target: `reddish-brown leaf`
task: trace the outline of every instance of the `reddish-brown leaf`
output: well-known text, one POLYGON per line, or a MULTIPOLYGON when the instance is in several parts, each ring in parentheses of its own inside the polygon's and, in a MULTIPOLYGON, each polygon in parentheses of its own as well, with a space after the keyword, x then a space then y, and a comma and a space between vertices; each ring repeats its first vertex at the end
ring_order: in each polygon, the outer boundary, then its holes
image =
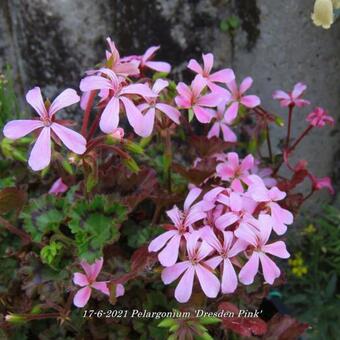
POLYGON ((26 193, 16 188, 6 188, 0 191, 0 214, 4 214, 9 212, 12 211, 20 211, 25 203, 27 197, 26 193))

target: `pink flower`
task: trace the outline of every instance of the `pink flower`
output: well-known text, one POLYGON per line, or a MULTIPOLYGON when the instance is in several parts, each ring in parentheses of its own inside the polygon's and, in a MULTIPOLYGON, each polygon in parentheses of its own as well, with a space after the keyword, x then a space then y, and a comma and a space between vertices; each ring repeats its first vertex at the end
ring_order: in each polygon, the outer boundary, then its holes
MULTIPOLYGON (((106 295, 110 295, 107 285, 108 281, 96 281, 97 278, 102 268, 103 264, 103 258, 100 258, 92 264, 89 264, 83 260, 80 264, 86 274, 75 272, 73 278, 73 283, 81 287, 75 295, 73 301, 74 305, 80 308, 84 307, 87 303, 91 295, 92 289, 96 289, 106 295)), ((117 284, 116 289, 116 297, 124 295, 124 288, 122 284, 117 284)))
POLYGON ((206 82, 201 75, 197 75, 193 81, 190 89, 185 83, 181 82, 177 85, 178 96, 175 97, 175 101, 178 107, 186 109, 192 109, 195 115, 199 122, 204 123, 209 123, 212 118, 212 115, 210 111, 205 108, 208 107, 215 107, 219 104, 222 99, 221 94, 214 92, 208 94, 202 95, 201 94, 203 90, 206 86, 206 82))
POLYGON ((317 108, 307 116, 306 121, 310 123, 310 125, 311 125, 315 127, 323 127, 327 124, 333 126, 334 124, 335 123, 333 118, 329 115, 328 115, 327 111, 320 107, 317 107, 317 108))
POLYGON ((222 232, 223 236, 223 243, 219 240, 213 231, 213 229, 209 227, 205 227, 202 231, 202 239, 208 243, 211 247, 215 249, 218 254, 205 262, 213 269, 214 269, 223 262, 222 271, 221 290, 223 294, 233 293, 236 290, 238 281, 236 273, 230 259, 237 255, 239 253, 247 248, 247 243, 241 240, 234 242, 234 238, 233 233, 229 231, 225 232, 222 232))
POLYGON ((153 46, 149 48, 148 48, 144 54, 141 58, 140 68, 142 68, 146 67, 156 71, 159 72, 169 73, 171 70, 171 66, 169 63, 160 61, 152 61, 156 51, 159 50, 160 46, 153 46))
POLYGON ((61 193, 63 193, 67 191, 68 190, 68 186, 67 185, 63 183, 62 178, 60 178, 56 180, 51 187, 48 193, 50 194, 57 195, 61 193))
POLYGON ((247 156, 240 162, 239 158, 237 153, 233 152, 229 152, 227 155, 227 161, 223 163, 218 164, 216 168, 216 172, 217 176, 223 180, 231 182, 231 188, 236 191, 243 192, 243 187, 241 182, 248 183, 247 179, 249 175, 249 170, 253 167, 254 163, 254 159, 252 155, 247 156))
POLYGON ((161 91, 166 88, 169 84, 168 82, 162 79, 157 79, 152 88, 152 90, 156 97, 150 98, 146 98, 146 102, 139 105, 138 108, 142 113, 146 112, 144 116, 146 121, 145 127, 147 130, 146 135, 150 135, 153 129, 156 110, 160 111, 170 118, 173 121, 177 124, 180 124, 179 118, 181 113, 175 108, 170 105, 163 103, 157 103, 157 99, 161 91))
POLYGON ((260 165, 260 161, 256 160, 254 161, 254 165, 250 170, 251 174, 254 174, 260 177, 263 181, 267 188, 270 188, 276 185, 277 184, 277 180, 271 176, 273 172, 274 171, 270 168, 269 167, 265 168, 262 168, 258 165, 260 165))
POLYGON ((235 120, 236 116, 230 115, 236 113, 237 115, 237 112, 227 112, 226 109, 226 105, 225 103, 221 103, 217 106, 217 110, 213 112, 213 117, 217 119, 216 120, 215 122, 208 133, 207 137, 210 138, 215 137, 213 136, 219 137, 221 130, 223 135, 223 140, 227 142, 236 142, 237 138, 234 132, 230 129, 229 125, 235 120))
POLYGON ((211 269, 204 260, 211 252, 213 249, 205 242, 199 242, 200 232, 194 232, 187 237, 187 242, 186 246, 187 250, 187 260, 182 262, 177 263, 170 267, 164 269, 161 276, 164 284, 170 284, 182 275, 182 276, 175 290, 175 297, 178 302, 183 303, 187 302, 191 298, 194 279, 196 275, 203 291, 207 297, 214 298, 216 297, 220 289, 220 283, 217 277, 213 274, 211 269))
POLYGON ((84 137, 70 129, 60 124, 55 118, 55 113, 64 108, 79 102, 80 99, 75 90, 71 89, 66 89, 58 96, 54 100, 50 106, 46 106, 43 100, 39 86, 36 87, 26 93, 26 100, 40 116, 40 120, 16 120, 8 122, 5 126, 3 132, 6 137, 14 140, 23 137, 33 131, 39 129, 40 133, 32 150, 28 162, 30 167, 35 171, 41 170, 48 166, 51 160, 51 136, 58 144, 58 138, 63 142, 68 149, 78 154, 83 154, 86 150, 86 141, 84 137))
POLYGON ((328 177, 318 178, 310 174, 309 173, 309 177, 310 177, 312 181, 312 185, 314 190, 320 190, 324 188, 328 189, 328 190, 333 196, 335 193, 335 191, 332 185, 332 182, 330 178, 328 177))
MULTIPOLYGON (((182 213, 175 205, 172 210, 167 210, 167 214, 174 224, 174 228, 164 233, 157 237, 150 243, 148 248, 149 252, 157 252, 163 248, 163 249, 158 255, 158 259, 163 266, 171 266, 176 263, 178 258, 180 243, 183 237, 187 238, 190 233, 192 224, 206 217, 206 213, 205 213, 201 202, 192 205, 201 193, 202 189, 194 188, 190 190, 190 191, 184 203, 184 210, 182 213)), ((208 204, 205 209, 211 208, 208 204)))
POLYGON ((244 95, 247 90, 252 86, 253 80, 251 77, 246 77, 241 83, 239 89, 235 80, 233 80, 227 84, 227 86, 231 92, 231 104, 227 110, 228 115, 236 117, 239 109, 239 105, 241 104, 245 107, 249 108, 253 108, 261 104, 261 102, 259 97, 255 95, 244 95))
POLYGON ((270 254, 282 258, 289 258, 290 256, 283 241, 278 241, 270 244, 266 244, 271 233, 271 218, 267 215, 260 215, 259 220, 261 224, 261 228, 258 232, 251 235, 252 239, 250 244, 253 248, 253 252, 248 261, 242 268, 239 274, 239 279, 243 284, 248 285, 253 283, 255 275, 257 274, 259 266, 259 262, 261 262, 262 269, 265 280, 268 284, 273 284, 274 280, 280 276, 280 270, 277 266, 266 254, 270 254))
POLYGON ((223 69, 217 72, 211 73, 213 67, 214 61, 214 57, 212 53, 202 54, 203 63, 203 67, 194 59, 189 60, 188 68, 200 75, 205 79, 209 88, 213 91, 224 91, 229 98, 228 91, 227 91, 219 86, 215 85, 215 83, 222 83, 226 84, 231 81, 235 79, 235 75, 232 69, 223 69))
POLYGON ((251 183, 249 187, 248 191, 251 197, 257 202, 265 202, 267 206, 271 212, 271 216, 273 220, 273 229, 279 236, 285 233, 287 229, 287 225, 293 224, 293 214, 289 211, 280 207, 280 205, 275 202, 282 200, 286 197, 286 192, 280 191, 277 187, 273 187, 268 190, 264 184, 261 178, 256 175, 250 175, 248 179, 251 183))
POLYGON ((100 118, 100 128, 103 132, 108 134, 113 132, 118 127, 119 121, 120 104, 122 104, 130 124, 138 136, 146 137, 145 128, 146 121, 143 115, 128 96, 131 95, 138 95, 144 97, 154 97, 156 96, 146 84, 133 84, 124 86, 121 79, 116 76, 114 72, 105 68, 99 70, 100 75, 96 75, 88 76, 81 80, 80 89, 84 92, 95 90, 106 90, 107 92, 106 96, 102 98, 102 101, 111 96, 100 118))
POLYGON ((139 74, 138 63, 132 61, 126 62, 122 62, 122 59, 121 59, 118 51, 114 43, 109 36, 107 39, 106 39, 110 49, 111 50, 106 52, 106 56, 107 60, 111 61, 112 65, 110 65, 111 69, 116 75, 120 75, 125 77, 131 75, 137 75, 139 74))
POLYGON ((302 107, 310 104, 311 103, 307 100, 301 98, 303 94, 307 87, 305 84, 301 83, 297 83, 294 87, 293 91, 289 93, 283 92, 285 91, 279 90, 275 91, 273 95, 273 98, 279 100, 282 107, 286 107, 293 106, 302 107))

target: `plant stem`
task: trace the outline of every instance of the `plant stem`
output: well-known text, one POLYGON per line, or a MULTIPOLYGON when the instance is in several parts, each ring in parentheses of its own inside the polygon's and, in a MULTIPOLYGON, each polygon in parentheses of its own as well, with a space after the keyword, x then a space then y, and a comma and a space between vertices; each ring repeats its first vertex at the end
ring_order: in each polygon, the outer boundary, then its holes
POLYGON ((92 124, 90 128, 89 132, 87 136, 87 140, 90 140, 93 136, 99 124, 100 119, 102 112, 102 110, 99 110, 96 115, 95 119, 92 124))
POLYGON ((268 124, 266 124, 266 138, 269 155, 269 157, 271 161, 272 164, 273 162, 273 156, 271 142, 270 136, 270 132, 268 124))
POLYGON ((90 95, 89 96, 85 111, 82 124, 81 133, 84 137, 86 137, 86 133, 90 117, 90 114, 94 100, 96 93, 96 91, 91 91, 90 95))
POLYGON ((6 229, 13 234, 17 235, 21 240, 24 246, 32 242, 32 240, 30 236, 25 232, 14 226, 9 222, 0 216, 0 224, 6 228, 4 229, 6 229))
POLYGON ((289 148, 289 152, 292 152, 301 141, 309 132, 313 127, 312 125, 309 125, 303 132, 291 147, 289 148))
POLYGON ((292 105, 290 105, 289 108, 288 126, 287 132, 286 143, 286 148, 288 148, 290 140, 291 132, 292 113, 293 111, 294 106, 292 105))

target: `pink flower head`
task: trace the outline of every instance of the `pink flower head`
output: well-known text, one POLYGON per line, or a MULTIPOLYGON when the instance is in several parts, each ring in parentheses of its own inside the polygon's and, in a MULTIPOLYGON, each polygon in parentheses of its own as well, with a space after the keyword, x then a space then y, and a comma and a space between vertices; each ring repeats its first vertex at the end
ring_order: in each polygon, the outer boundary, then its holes
POLYGON ((48 193, 50 194, 57 195, 66 192, 68 190, 68 186, 67 185, 63 183, 62 178, 60 178, 56 180, 51 187, 48 193))
POLYGON ((283 241, 279 241, 269 244, 265 244, 267 243, 272 230, 271 225, 271 218, 267 215, 259 215, 259 221, 261 225, 259 232, 257 232, 248 236, 251 237, 250 246, 254 249, 248 261, 242 268, 239 274, 239 279, 243 284, 248 285, 252 284, 259 268, 259 262, 261 262, 262 270, 265 281, 270 284, 273 284, 274 280, 280 276, 280 270, 275 263, 271 260, 267 254, 273 255, 280 258, 288 258, 291 256, 287 251, 285 243, 283 241))
POLYGON ((310 174, 309 173, 309 177, 310 177, 312 181, 312 185, 314 190, 320 190, 324 188, 326 188, 333 196, 335 193, 335 191, 332 185, 332 182, 330 178, 328 177, 318 178, 310 174))
POLYGON ((307 116, 306 121, 310 123, 310 125, 314 126, 315 127, 324 127, 326 124, 329 125, 333 126, 334 124, 335 123, 333 118, 329 115, 328 115, 327 111, 320 107, 317 107, 316 109, 307 116))
POLYGON ((219 137, 221 130, 223 136, 223 140, 227 142, 232 142, 232 143, 237 141, 237 138, 234 132, 230 129, 229 125, 235 120, 236 116, 231 115, 236 113, 238 112, 229 112, 226 110, 226 106, 225 102, 221 103, 217 106, 217 110, 213 112, 213 116, 216 120, 215 122, 208 133, 207 137, 210 138, 215 137, 213 136, 219 137))
POLYGON ((163 248, 163 249, 158 255, 158 259, 163 266, 171 266, 176 263, 178 258, 180 243, 183 237, 187 238, 192 230, 191 226, 196 222, 206 217, 206 214, 204 210, 211 208, 211 206, 207 204, 204 209, 201 201, 193 205, 192 205, 201 193, 202 189, 194 188, 190 190, 190 191, 184 203, 184 209, 182 213, 175 205, 171 210, 167 210, 167 214, 174 224, 172 229, 164 233, 157 237, 150 243, 148 248, 149 252, 157 252, 163 248))
POLYGON ((155 115, 157 110, 163 113, 167 116, 173 121, 177 124, 180 124, 179 117, 180 117, 180 113, 177 109, 170 105, 163 103, 157 103, 157 99, 161 91, 165 89, 169 84, 168 82, 162 79, 157 79, 152 88, 152 90, 156 97, 150 98, 146 98, 146 102, 139 105, 138 108, 143 114, 145 113, 144 117, 147 121, 146 127, 150 130, 150 135, 153 128, 155 115))
POLYGON ((187 260, 177 263, 170 267, 164 269, 161 276, 164 284, 170 284, 182 275, 182 276, 175 290, 175 297, 178 302, 183 303, 187 302, 190 298, 192 294, 193 285, 195 276, 197 277, 201 287, 206 296, 210 298, 215 298, 220 290, 220 283, 217 277, 213 274, 211 269, 204 260, 211 252, 213 248, 203 241, 204 242, 199 241, 200 236, 200 232, 196 231, 187 237, 187 242, 186 246, 187 250, 187 260))
POLYGON ((84 137, 63 125, 55 119, 55 113, 64 108, 79 102, 80 98, 74 89, 66 89, 58 96, 54 100, 50 106, 45 104, 42 97, 40 88, 36 87, 27 92, 26 96, 26 100, 40 116, 40 120, 16 120, 8 122, 5 126, 3 132, 6 138, 15 140, 23 137, 33 131, 39 129, 40 133, 32 149, 28 162, 30 167, 35 171, 41 170, 48 166, 51 160, 51 137, 58 143, 60 139, 68 149, 78 154, 83 154, 86 150, 86 141, 84 137))
POLYGON ((192 82, 191 87, 187 86, 185 83, 181 82, 177 85, 177 90, 178 96, 175 97, 175 101, 178 107, 185 109, 192 109, 195 115, 199 122, 204 123, 208 123, 212 120, 212 115, 210 111, 205 108, 208 107, 215 107, 219 104, 222 99, 220 93, 214 92, 207 94, 203 95, 201 94, 203 90, 206 86, 206 81, 201 75, 197 75, 192 82))
POLYGON ((303 94, 307 87, 305 84, 301 83, 297 83, 294 87, 293 91, 289 93, 283 92, 285 91, 279 90, 275 91, 273 95, 273 98, 279 100, 282 107, 286 107, 293 106, 301 107, 309 105, 310 103, 308 100, 302 99, 303 94))
POLYGON ((137 75, 139 74, 138 63, 137 63, 133 61, 126 62, 122 62, 122 60, 116 47, 114 42, 112 41, 110 37, 106 39, 110 49, 110 51, 106 51, 106 56, 107 60, 110 60, 112 64, 111 66, 111 70, 116 74, 125 77, 131 75, 137 75))
MULTIPOLYGON (((89 264, 83 260, 80 264, 86 274, 75 272, 73 278, 73 283, 81 287, 75 295, 73 301, 74 305, 80 308, 84 307, 87 303, 91 295, 92 289, 96 289, 106 295, 110 295, 107 285, 108 281, 96 281, 99 274, 102 268, 103 264, 103 258, 100 258, 92 264, 89 264)), ((124 288, 122 284, 117 284, 116 289, 116 297, 124 295, 124 288)))
POLYGON ((230 259, 237 255, 239 253, 247 248, 247 243, 241 240, 234 242, 234 238, 233 233, 229 231, 225 232, 222 232, 223 236, 223 243, 218 239, 214 232, 212 228, 207 226, 202 231, 202 239, 208 243, 218 254, 205 262, 214 270, 218 265, 223 264, 222 269, 221 288, 222 294, 232 293, 236 290, 238 281, 236 273, 230 259))
POLYGON ((240 162, 238 154, 234 152, 227 153, 227 161, 223 163, 218 164, 216 168, 216 172, 218 177, 219 177, 223 180, 231 182, 231 188, 242 193, 243 189, 242 182, 246 184, 248 183, 247 179, 249 175, 249 170, 253 167, 254 163, 254 159, 252 155, 248 155, 240 162))
POLYGON ((113 132, 118 126, 119 122, 120 104, 122 104, 130 124, 133 128, 136 134, 142 137, 148 136, 148 131, 147 126, 149 122, 129 97, 129 95, 138 95, 144 97, 144 98, 156 96, 146 84, 138 84, 124 85, 119 77, 111 70, 104 68, 99 70, 100 75, 96 75, 88 76, 81 80, 80 89, 84 92, 95 90, 106 90, 107 92, 106 96, 102 98, 102 101, 110 98, 100 118, 100 128, 103 132, 108 134, 113 132))
POLYGON ((220 83, 227 84, 235 79, 235 75, 232 69, 223 69, 217 72, 211 73, 213 67, 214 61, 214 57, 212 53, 207 54, 202 54, 203 63, 203 67, 194 59, 190 59, 188 66, 189 69, 200 75, 206 80, 207 84, 211 91, 220 91, 229 97, 231 97, 227 90, 216 85, 215 83, 220 83))
POLYGON ((293 214, 289 211, 280 207, 280 205, 275 202, 282 200, 286 197, 286 193, 280 190, 276 187, 272 187, 271 189, 267 189, 263 182, 261 178, 256 175, 250 175, 248 179, 251 183, 249 187, 248 191, 251 197, 257 202, 265 202, 268 208, 270 209, 273 222, 273 229, 279 236, 285 233, 287 229, 287 225, 293 224, 293 214))
POLYGON ((141 57, 140 68, 142 69, 145 67, 149 68, 158 72, 170 73, 171 69, 171 65, 169 63, 160 61, 152 61, 153 58, 157 50, 158 51, 160 47, 161 46, 153 46, 149 48, 148 48, 145 53, 141 57))
POLYGON ((228 115, 236 117, 239 109, 239 105, 241 104, 245 107, 249 108, 253 108, 261 104, 261 102, 259 97, 255 95, 244 95, 247 90, 252 86, 253 80, 251 77, 246 77, 241 83, 238 88, 236 81, 232 80, 231 82, 227 83, 227 87, 228 87, 231 93, 231 104, 227 110, 228 115))

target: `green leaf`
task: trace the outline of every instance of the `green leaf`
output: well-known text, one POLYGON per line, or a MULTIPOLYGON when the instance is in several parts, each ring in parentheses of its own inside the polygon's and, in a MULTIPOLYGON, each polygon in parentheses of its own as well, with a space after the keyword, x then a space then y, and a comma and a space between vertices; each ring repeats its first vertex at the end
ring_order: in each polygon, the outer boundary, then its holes
POLYGON ((200 324, 205 325, 220 323, 221 321, 221 319, 214 317, 203 317, 198 320, 200 320, 200 324))
POLYGON ((53 262, 57 262, 57 258, 60 253, 60 251, 63 247, 63 245, 59 242, 52 241, 49 245, 48 245, 41 249, 40 255, 43 263, 45 263, 53 267, 53 262))
POLYGON ((165 318, 165 319, 161 321, 158 325, 158 327, 169 328, 175 325, 176 325, 176 321, 173 319, 169 318, 165 318))

